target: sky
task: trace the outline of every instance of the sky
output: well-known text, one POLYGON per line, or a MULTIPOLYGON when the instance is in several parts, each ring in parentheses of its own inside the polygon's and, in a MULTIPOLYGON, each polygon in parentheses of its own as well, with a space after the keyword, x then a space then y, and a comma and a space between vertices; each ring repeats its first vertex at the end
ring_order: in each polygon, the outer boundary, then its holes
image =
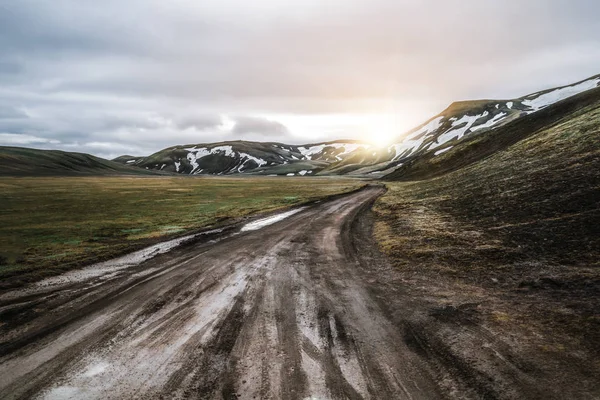
POLYGON ((108 158, 124 154, 147 155, 171 145, 237 140, 275 141, 294 144, 340 139, 359 139, 380 143, 391 142, 438 113, 454 101, 484 98, 507 99, 559 85, 572 83, 600 73, 600 2, 593 0, 253 0, 0 0, 0 145, 8 145, 85 152, 108 158))

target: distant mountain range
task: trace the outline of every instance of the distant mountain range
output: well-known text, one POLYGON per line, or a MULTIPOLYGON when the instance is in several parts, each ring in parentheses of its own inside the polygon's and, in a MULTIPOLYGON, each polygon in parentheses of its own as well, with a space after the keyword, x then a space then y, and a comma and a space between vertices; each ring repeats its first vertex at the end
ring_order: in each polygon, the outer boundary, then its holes
POLYGON ((367 144, 356 141, 337 141, 303 145, 299 146, 273 142, 230 141, 217 143, 181 145, 168 148, 146 157, 120 156, 113 161, 147 169, 195 175, 204 174, 217 175, 247 173, 267 175, 313 175, 321 172, 331 165, 341 162, 351 154, 369 147, 367 144))
MULTIPOLYGON (((179 145, 167 148, 149 156, 121 156, 111 161, 77 153, 51 152, 42 157, 44 151, 12 148, 0 148, 0 175, 98 173, 126 173, 208 175, 221 175, 242 174, 287 176, 330 175, 346 175, 379 178, 387 177, 397 179, 420 176, 422 170, 443 171, 450 169, 451 163, 441 163, 442 160, 455 159, 468 142, 471 147, 474 138, 495 138, 493 142, 481 139, 477 142, 486 142, 487 149, 498 149, 524 135, 524 129, 533 129, 571 112, 568 100, 582 93, 599 93, 600 74, 580 82, 527 95, 516 99, 464 101, 453 103, 444 111, 402 136, 398 141, 384 148, 353 140, 345 140, 297 145, 272 142, 236 141, 179 145), (507 129, 513 133, 505 135, 507 129)), ((487 151, 469 152, 472 159, 477 153, 484 157, 487 151)))
POLYGON ((385 148, 379 148, 363 142, 346 140, 300 145, 240 141, 181 145, 168 148, 147 157, 121 156, 114 161, 146 169, 196 175, 201 174, 219 175, 239 173, 269 175, 349 175, 380 177, 393 173, 407 163, 419 157, 435 157, 448 151, 464 139, 498 129, 514 121, 525 118, 547 108, 552 105, 575 95, 598 87, 600 83, 600 74, 575 84, 551 89, 508 100, 488 100, 464 101, 453 103, 445 110, 406 134, 397 142, 385 148))

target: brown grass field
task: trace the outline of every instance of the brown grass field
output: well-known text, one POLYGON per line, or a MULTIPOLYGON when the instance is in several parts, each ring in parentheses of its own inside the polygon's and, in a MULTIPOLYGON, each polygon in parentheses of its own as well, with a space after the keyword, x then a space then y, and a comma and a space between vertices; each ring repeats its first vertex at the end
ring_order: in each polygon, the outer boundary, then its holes
POLYGON ((292 206, 359 187, 362 183, 358 180, 318 178, 200 178, 178 177, 46 177, 42 178, 0 178, 0 276, 3 286, 24 283, 96 261, 107 259, 161 240, 224 224, 231 220, 262 212, 267 212, 292 206))

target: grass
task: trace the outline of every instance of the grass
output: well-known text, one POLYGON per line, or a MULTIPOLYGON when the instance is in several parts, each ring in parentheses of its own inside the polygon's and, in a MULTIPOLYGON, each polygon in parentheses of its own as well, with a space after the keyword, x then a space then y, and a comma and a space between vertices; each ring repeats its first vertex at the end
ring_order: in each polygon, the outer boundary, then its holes
POLYGON ((567 118, 557 121, 553 119, 549 125, 489 157, 439 177, 420 181, 387 183, 389 190, 375 205, 375 235, 381 247, 394 261, 398 270, 406 276, 429 280, 431 287, 444 282, 464 293, 471 287, 473 295, 498 306, 490 314, 497 321, 539 325, 540 332, 548 337, 569 336, 590 351, 598 352, 600 344, 598 340, 600 299, 600 238, 598 227, 600 217, 600 100, 577 109, 567 118))
POLYGON ((99 260, 104 260, 154 242, 225 223, 232 219, 291 206, 326 196, 355 189, 361 185, 359 181, 347 179, 301 178, 200 178, 178 177, 55 177, 33 178, 0 178, 0 279, 4 288, 32 281, 99 260))

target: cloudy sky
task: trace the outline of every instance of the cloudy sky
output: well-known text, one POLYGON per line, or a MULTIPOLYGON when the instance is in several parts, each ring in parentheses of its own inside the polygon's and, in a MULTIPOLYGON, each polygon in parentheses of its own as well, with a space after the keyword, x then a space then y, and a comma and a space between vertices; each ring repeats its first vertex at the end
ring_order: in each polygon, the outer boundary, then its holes
POLYGON ((240 139, 302 143, 343 138, 354 138, 380 141, 396 137, 434 115, 455 100, 481 98, 511 98, 556 85, 567 84, 600 73, 600 3, 593 0, 171 0, 0 0, 0 144, 87 152, 110 158, 122 154, 145 155, 171 145, 240 139))

